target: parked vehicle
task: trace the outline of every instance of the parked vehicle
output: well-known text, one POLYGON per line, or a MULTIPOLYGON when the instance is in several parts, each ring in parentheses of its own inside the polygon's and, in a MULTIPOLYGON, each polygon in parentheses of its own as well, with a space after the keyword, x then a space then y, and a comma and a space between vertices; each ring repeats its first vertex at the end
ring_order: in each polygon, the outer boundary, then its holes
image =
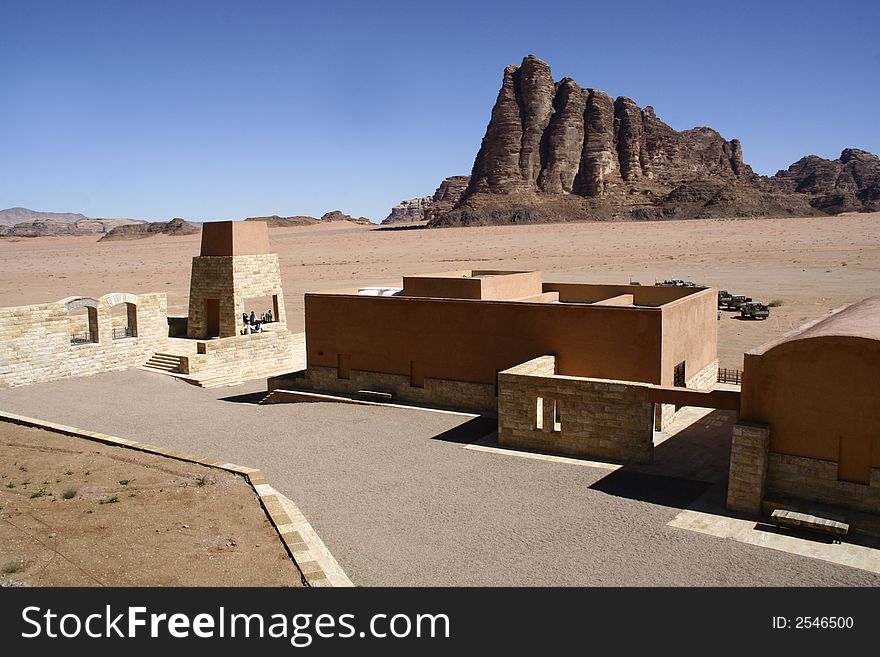
POLYGON ((728 301, 731 299, 732 295, 726 290, 720 290, 718 294, 718 307, 721 308, 725 307, 728 301))
POLYGON ((745 303, 751 302, 753 298, 742 295, 732 295, 726 304, 727 310, 740 310, 741 306, 745 303))
POLYGON ((765 303, 751 301, 742 304, 740 308, 740 315, 742 318, 755 319, 765 319, 769 317, 769 308, 765 303))

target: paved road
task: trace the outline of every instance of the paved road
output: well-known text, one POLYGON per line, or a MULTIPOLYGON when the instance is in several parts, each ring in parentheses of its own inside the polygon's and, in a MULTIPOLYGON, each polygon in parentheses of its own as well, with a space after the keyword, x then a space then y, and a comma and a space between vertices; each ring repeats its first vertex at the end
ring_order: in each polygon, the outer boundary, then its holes
MULTIPOLYGON (((682 507, 707 490, 705 484, 624 469, 616 471, 463 449, 471 425, 460 428, 469 418, 421 410, 332 404, 254 405, 261 382, 216 390, 199 389, 160 374, 135 370, 0 391, 0 409, 263 468, 273 485, 297 503, 356 585, 880 585, 879 574, 666 526, 682 507)), ((688 452, 674 447, 664 442, 665 453, 688 452)))

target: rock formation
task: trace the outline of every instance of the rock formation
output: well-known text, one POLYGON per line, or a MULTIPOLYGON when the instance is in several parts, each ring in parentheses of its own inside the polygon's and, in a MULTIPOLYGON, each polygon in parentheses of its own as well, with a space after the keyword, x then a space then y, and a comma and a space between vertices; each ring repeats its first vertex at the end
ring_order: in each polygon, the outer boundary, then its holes
POLYGON ((851 211, 862 211, 867 212, 880 211, 880 158, 870 152, 852 148, 843 150, 839 159, 831 160, 812 155, 800 159, 785 170, 780 171, 771 178, 774 185, 785 191, 806 194, 812 206, 828 213, 837 213, 851 211))
POLYGON ((269 227, 285 227, 315 225, 320 219, 309 216, 299 215, 286 217, 282 217, 277 215, 270 215, 272 216, 250 217, 246 218, 245 221, 265 221, 269 227))
POLYGON ((108 232, 119 226, 140 223, 130 219, 100 219, 90 218, 78 213, 57 213, 33 211, 26 208, 17 207, 0 211, 0 236, 19 237, 74 236, 99 235, 108 232))
POLYGON ((425 220, 425 213, 432 203, 433 198, 429 196, 420 198, 405 200, 393 206, 388 216, 382 221, 382 225, 415 223, 425 220))
POLYGON ((367 224, 371 223, 368 217, 361 217, 355 218, 342 212, 339 209, 325 213, 320 219, 321 222, 346 221, 362 224, 367 224))
POLYGON ((615 100, 599 90, 584 88, 568 77, 554 84, 548 65, 530 54, 520 66, 510 65, 505 69, 502 84, 466 190, 452 210, 430 211, 429 227, 601 219, 644 219, 795 215, 804 216, 822 214, 811 206, 805 197, 754 173, 743 160, 741 143, 726 140, 713 129, 702 127, 678 132, 657 118, 652 107, 640 108, 633 100, 621 96, 615 100))
POLYGON ((175 218, 168 222, 145 222, 119 226, 111 230, 98 240, 100 242, 142 239, 160 234, 173 236, 197 234, 202 230, 200 226, 186 221, 180 218, 175 218))
POLYGON ((431 219, 450 210, 458 204, 468 184, 469 176, 452 176, 443 180, 432 196, 406 200, 394 206, 388 216, 381 224, 385 225, 413 223, 431 219))

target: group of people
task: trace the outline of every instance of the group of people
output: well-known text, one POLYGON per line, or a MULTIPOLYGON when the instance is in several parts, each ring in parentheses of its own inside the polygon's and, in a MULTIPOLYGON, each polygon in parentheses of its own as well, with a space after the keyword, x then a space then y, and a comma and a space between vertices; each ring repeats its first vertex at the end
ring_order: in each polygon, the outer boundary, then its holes
POLYGON ((274 321, 271 309, 261 314, 258 318, 253 310, 249 316, 245 311, 242 316, 244 327, 241 331, 242 336, 243 335, 263 332, 263 325, 273 321, 274 321))

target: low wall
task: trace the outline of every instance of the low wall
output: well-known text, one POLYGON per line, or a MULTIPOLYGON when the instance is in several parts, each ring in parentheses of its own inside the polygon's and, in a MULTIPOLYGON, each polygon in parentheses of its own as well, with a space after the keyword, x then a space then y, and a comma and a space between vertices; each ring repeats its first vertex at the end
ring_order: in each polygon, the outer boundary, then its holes
POLYGON ((654 406, 648 399, 649 384, 555 375, 555 356, 543 356, 501 372, 498 378, 498 413, 499 421, 498 440, 500 445, 594 458, 631 462, 647 463, 653 461, 653 438, 654 406))
MULTIPOLYGON (((717 382, 719 360, 715 359, 707 366, 695 375, 685 381, 686 389, 699 390, 711 390, 717 382)), ((655 415, 654 428, 658 431, 663 431, 675 420, 676 404, 658 403, 655 409, 655 415)))
POLYGON ((729 509, 758 515, 762 509, 762 502, 767 495, 832 505, 860 512, 880 513, 880 468, 872 468, 868 485, 838 480, 838 462, 770 452, 770 429, 767 424, 741 420, 734 426, 727 503, 729 509))
POLYGON ((771 452, 768 459, 767 470, 767 493, 781 495, 805 500, 834 505, 870 513, 880 513, 880 468, 872 468, 870 472, 870 484, 862 484, 838 480, 838 462, 789 455, 771 452))
POLYGON ((60 302, 0 309, 0 389, 125 369, 142 365, 157 351, 161 351, 167 343, 168 332, 166 295, 162 293, 136 295, 113 293, 96 299, 70 298, 60 302), (114 320, 111 307, 122 302, 136 306, 136 337, 113 339, 114 320), (97 341, 71 345, 71 334, 90 330, 97 331, 97 341), (83 307, 93 308, 95 318, 91 321, 82 316, 70 315, 69 309, 83 307))
POLYGON ((269 330, 259 333, 197 342, 198 354, 181 357, 180 371, 185 374, 194 374, 206 372, 228 372, 242 378, 255 378, 279 371, 295 369, 298 364, 297 351, 304 351, 305 337, 303 333, 294 334, 279 324, 278 329, 269 330))
POLYGON ((273 377, 268 381, 268 389, 300 389, 354 395, 360 390, 367 390, 391 393, 394 401, 492 414, 496 413, 495 387, 491 385, 436 379, 425 377, 422 387, 410 385, 410 377, 351 369, 349 379, 339 379, 336 368, 312 366, 300 375, 273 377))

